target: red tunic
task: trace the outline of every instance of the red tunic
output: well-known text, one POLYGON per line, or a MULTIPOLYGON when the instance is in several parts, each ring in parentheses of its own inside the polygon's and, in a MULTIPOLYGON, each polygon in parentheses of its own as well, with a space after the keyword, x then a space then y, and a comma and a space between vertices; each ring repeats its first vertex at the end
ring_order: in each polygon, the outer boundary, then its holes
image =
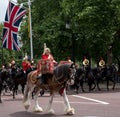
POLYGON ((22 64, 22 68, 25 72, 28 68, 31 68, 31 64, 25 61, 23 61, 22 64))
POLYGON ((42 59, 46 60, 47 59, 53 60, 53 56, 51 54, 47 55, 48 54, 43 54, 42 57, 42 59))

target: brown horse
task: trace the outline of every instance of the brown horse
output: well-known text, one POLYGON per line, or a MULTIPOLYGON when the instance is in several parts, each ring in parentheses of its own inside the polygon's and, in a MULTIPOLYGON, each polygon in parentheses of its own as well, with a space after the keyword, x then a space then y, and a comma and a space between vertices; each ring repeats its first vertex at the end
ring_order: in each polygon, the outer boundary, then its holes
POLYGON ((24 106, 27 111, 28 107, 29 109, 30 103, 31 94, 34 88, 36 88, 35 101, 34 111, 37 112, 41 112, 43 111, 42 107, 39 106, 38 101, 38 96, 40 89, 48 89, 50 92, 50 97, 46 112, 49 114, 54 114, 54 110, 52 109, 52 105, 54 94, 55 92, 59 92, 60 95, 63 96, 65 108, 66 114, 71 115, 75 114, 74 113, 74 109, 72 108, 71 107, 66 94, 66 85, 68 81, 72 79, 73 77, 74 72, 73 74, 74 70, 75 72, 74 68, 75 70, 74 64, 70 63, 64 63, 66 64, 59 65, 55 68, 53 74, 46 74, 46 84, 42 84, 40 83, 40 79, 37 79, 37 71, 33 71, 28 74, 27 80, 27 84, 25 89, 24 98, 24 106), (72 78, 71 77, 72 75, 72 78))

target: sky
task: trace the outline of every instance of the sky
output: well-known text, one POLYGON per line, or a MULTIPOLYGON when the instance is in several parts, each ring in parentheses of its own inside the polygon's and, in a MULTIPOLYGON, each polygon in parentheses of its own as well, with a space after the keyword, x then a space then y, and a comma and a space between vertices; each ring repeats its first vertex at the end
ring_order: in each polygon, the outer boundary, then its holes
MULTIPOLYGON (((0 23, 4 22, 6 12, 9 0, 0 0, 0 23)), ((16 3, 18 1, 16 0, 10 0, 16 3)))

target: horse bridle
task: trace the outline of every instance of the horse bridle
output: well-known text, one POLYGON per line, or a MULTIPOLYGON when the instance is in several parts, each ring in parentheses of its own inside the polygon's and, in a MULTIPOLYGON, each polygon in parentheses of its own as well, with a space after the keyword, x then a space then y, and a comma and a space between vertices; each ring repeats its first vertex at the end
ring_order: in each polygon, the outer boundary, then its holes
POLYGON ((68 71, 70 76, 67 76, 70 78, 62 77, 62 76, 58 79, 54 78, 57 80, 58 84, 66 84, 68 80, 72 80, 70 79, 74 80, 76 71, 75 66, 74 64, 71 64, 70 68, 69 66, 69 71, 68 71), (62 79, 64 80, 62 82, 58 81, 60 80, 62 79), (63 79, 63 78, 64 78, 65 79, 63 79))

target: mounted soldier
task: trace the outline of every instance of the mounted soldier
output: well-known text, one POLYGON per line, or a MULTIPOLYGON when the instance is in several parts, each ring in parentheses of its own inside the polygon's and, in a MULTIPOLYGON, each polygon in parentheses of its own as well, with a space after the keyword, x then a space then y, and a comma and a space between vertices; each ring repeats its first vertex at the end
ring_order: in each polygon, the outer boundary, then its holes
POLYGON ((42 55, 40 60, 38 62, 37 66, 37 70, 38 78, 40 78, 41 82, 41 84, 44 84, 46 80, 47 76, 48 75, 52 75, 53 73, 54 67, 57 63, 54 59, 49 48, 45 45, 47 44, 44 44, 44 51, 42 55))
POLYGON ((27 74, 32 71, 32 68, 31 63, 26 55, 23 59, 22 63, 22 67, 25 77, 27 77, 27 74))
POLYGON ((11 63, 11 67, 12 69, 16 69, 17 67, 17 65, 14 59, 13 61, 12 59, 11 63))
POLYGON ((27 59, 28 58, 24 57, 22 63, 22 68, 24 72, 25 73, 26 73, 27 67, 27 59))

